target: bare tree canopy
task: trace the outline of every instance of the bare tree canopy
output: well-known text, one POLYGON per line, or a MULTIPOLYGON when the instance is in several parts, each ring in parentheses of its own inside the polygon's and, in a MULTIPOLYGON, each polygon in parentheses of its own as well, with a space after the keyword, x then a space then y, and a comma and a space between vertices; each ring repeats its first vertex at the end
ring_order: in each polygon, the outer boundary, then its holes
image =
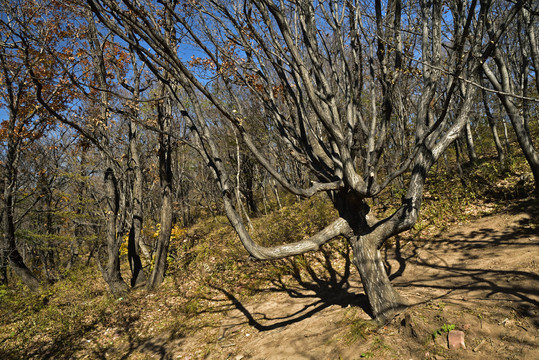
POLYGON ((482 64, 496 53, 498 41, 528 0, 509 3, 497 14, 505 23, 484 33, 491 3, 487 1, 397 1, 367 3, 352 1, 193 1, 185 2, 88 0, 88 4, 103 25, 136 50, 137 54, 175 95, 178 103, 186 104, 182 113, 193 135, 194 145, 210 168, 221 192, 226 213, 248 252, 257 259, 274 259, 315 250, 322 244, 338 236, 347 237, 354 251, 354 262, 359 271, 375 317, 382 320, 405 303, 390 285, 378 250, 387 238, 413 227, 420 209, 425 181, 430 168, 461 132, 467 123, 482 64), (234 205, 233 186, 211 124, 217 118, 234 128, 259 164, 285 189, 300 197, 309 197, 320 192, 328 193, 340 217, 318 234, 297 243, 265 248, 254 243, 234 205), (378 220, 370 211, 367 200, 375 197, 398 179, 406 184, 401 206, 390 216, 378 220), (283 171, 267 154, 275 145, 287 150, 288 157, 305 169, 311 182, 307 184, 295 184, 289 181, 283 171))

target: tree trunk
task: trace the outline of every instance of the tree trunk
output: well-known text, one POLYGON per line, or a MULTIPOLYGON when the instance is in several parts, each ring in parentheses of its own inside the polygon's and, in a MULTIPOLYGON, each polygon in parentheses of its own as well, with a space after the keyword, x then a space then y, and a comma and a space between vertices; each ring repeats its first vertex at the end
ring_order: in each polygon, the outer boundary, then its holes
POLYGON ((536 16, 531 16, 530 9, 523 8, 522 11, 523 21, 524 19, 525 32, 530 48, 530 54, 531 60, 535 74, 535 82, 536 90, 539 91, 539 76, 536 75, 539 71, 539 48, 536 33, 536 16))
POLYGON ((503 168, 504 166, 505 168, 505 154, 498 133, 495 120, 491 117, 489 117, 488 120, 491 131, 492 132, 494 141, 498 156, 498 160, 503 168))
POLYGON ((510 100, 499 95, 511 121, 511 123, 515 132, 517 140, 523 152, 532 172, 534 178, 535 186, 534 192, 536 196, 539 195, 539 152, 535 149, 531 135, 531 134, 525 125, 525 120, 518 110, 510 100))
POLYGON ((508 129, 506 121, 502 121, 502 122, 504 130, 504 142, 506 153, 510 155, 511 153, 511 147, 508 134, 508 129))
POLYGON ((130 266, 132 275, 131 282, 131 286, 134 287, 143 283, 146 281, 146 276, 143 270, 143 267, 140 255, 140 247, 136 245, 140 242, 141 224, 141 218, 133 216, 133 217, 128 237, 128 259, 130 266))
POLYGON ((154 266, 151 274, 146 285, 148 290, 154 290, 163 282, 167 265, 167 258, 172 226, 172 200, 170 192, 170 188, 165 188, 163 191, 163 200, 160 218, 161 224, 155 256, 154 266))
POLYGON ((107 80, 108 76, 104 50, 104 40, 101 40, 93 15, 89 11, 85 14, 88 25, 88 36, 89 50, 94 68, 96 80, 100 87, 97 105, 99 112, 99 122, 95 128, 100 142, 100 149, 101 155, 104 160, 104 181, 105 185, 107 213, 106 218, 106 265, 103 269, 98 260, 103 276, 114 296, 120 296, 128 292, 128 286, 121 276, 120 267, 119 250, 122 240, 122 235, 119 229, 122 222, 120 215, 124 213, 125 203, 121 193, 125 189, 120 189, 116 175, 121 173, 119 164, 113 159, 111 141, 112 134, 109 126, 110 118, 110 99, 109 86, 107 80))
POLYGON ((32 292, 39 292, 40 286, 39 281, 26 265, 16 245, 15 228, 15 193, 20 152, 20 140, 15 138, 15 119, 11 114, 8 128, 7 151, 4 178, 4 197, 3 226, 4 233, 3 236, 3 247, 5 260, 14 271, 28 287, 32 292))
POLYGON ((274 179, 272 182, 272 187, 274 194, 275 195, 279 210, 283 209, 282 208, 281 200, 280 199, 279 192, 276 181, 274 179))
POLYGON ((524 113, 514 101, 512 97, 506 94, 512 93, 512 87, 507 64, 499 49, 495 49, 494 54, 494 58, 500 77, 500 81, 486 63, 483 63, 483 71, 495 89, 503 91, 496 93, 505 110, 512 124, 518 142, 531 169, 535 183, 534 195, 539 196, 539 153, 534 145, 531 133, 527 125, 527 119, 524 113))
POLYGON ((465 131, 467 147, 469 158, 472 163, 477 161, 477 156, 475 150, 472 131, 471 128, 470 121, 466 122, 465 131))
POLYGON ((466 186, 466 184, 464 178, 464 173, 461 164, 461 151, 460 140, 456 139, 454 142, 456 157, 456 164, 459 175, 460 180, 463 185, 466 186))
POLYGON ((242 173, 244 177, 244 186, 242 190, 242 193, 245 197, 247 205, 249 212, 255 216, 255 217, 259 215, 259 210, 255 198, 255 181, 254 183, 255 175, 255 165, 250 157, 245 157, 243 171, 242 173))
POLYGON ((23 258, 17 248, 15 238, 14 213, 14 197, 12 192, 13 186, 6 181, 4 192, 5 206, 3 219, 4 227, 4 235, 3 240, 4 244, 3 249, 9 265, 13 270, 21 279, 26 286, 33 292, 39 292, 40 286, 39 281, 26 265, 23 258))
MULTIPOLYGON (((6 244, 6 240, 5 236, 1 236, 0 239, 0 286, 3 285, 7 285, 8 283, 7 271, 8 261, 8 250, 6 244)), ((4 217, 4 211, 2 211, 2 220, 4 217)))
MULTIPOLYGON (((131 156, 130 162, 132 170, 133 178, 131 195, 132 219, 128 237, 128 259, 130 266, 132 275, 131 282, 131 286, 134 287, 143 283, 147 280, 146 274, 144 273, 141 258, 141 254, 143 246, 141 246, 141 234, 143 218, 142 199, 143 189, 142 170, 140 164, 140 159, 137 145, 139 137, 136 125, 132 117, 129 126, 129 144, 131 156)), ((138 92, 134 95, 138 97, 138 92)))
POLYGON ((505 168, 505 155, 503 147, 500 140, 496 126, 496 122, 488 104, 487 99, 487 94, 485 90, 482 90, 482 98, 485 111, 489 126, 493 135, 495 145, 498 155, 498 159, 502 168, 505 168))
POLYGON ((2 248, 0 250, 0 286, 3 285, 8 285, 7 270, 7 252, 4 245, 4 241, 2 238, 2 245, 1 243, 2 248))
MULTIPOLYGON (((163 281, 166 269, 168 250, 172 227, 173 197, 172 184, 173 179, 172 170, 172 145, 170 132, 171 128, 171 105, 167 98, 163 103, 158 105, 158 120, 161 131, 159 135, 159 166, 160 180, 162 192, 162 201, 160 219, 160 229, 153 270, 147 283, 147 290, 155 290, 163 281)), ((164 96, 167 91, 163 91, 164 96)))
POLYGON ((378 323, 384 323, 392 318, 390 317, 407 306, 407 301, 399 294, 395 290, 391 284, 380 252, 373 240, 360 236, 354 236, 348 239, 353 251, 353 261, 360 274, 364 290, 369 302, 371 308, 372 316, 378 323))
POLYGON ((119 251, 121 244, 121 237, 118 233, 117 228, 117 223, 120 204, 117 180, 112 169, 108 168, 105 173, 105 185, 107 192, 107 202, 108 210, 106 235, 107 257, 106 267, 101 269, 103 276, 111 291, 116 296, 120 296, 126 293, 129 288, 122 278, 120 270, 119 251))
POLYGON ((364 290, 370 305, 371 315, 380 325, 391 319, 394 314, 407 306, 407 301, 395 291, 389 279, 379 248, 385 239, 378 238, 371 227, 376 221, 373 214, 369 214, 369 207, 362 199, 351 193, 339 193, 336 198, 335 204, 341 216, 346 219, 353 233, 346 236, 353 250, 353 261, 360 274, 364 290))

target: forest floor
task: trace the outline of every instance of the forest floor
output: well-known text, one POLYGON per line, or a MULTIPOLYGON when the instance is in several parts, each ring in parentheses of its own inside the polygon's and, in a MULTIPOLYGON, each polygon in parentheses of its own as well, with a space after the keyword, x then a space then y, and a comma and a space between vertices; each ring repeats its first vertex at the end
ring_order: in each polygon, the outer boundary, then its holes
MULTIPOLYGON (((501 212, 472 220, 420 241, 401 238, 386 253, 387 263, 395 288, 410 301, 411 306, 383 327, 377 328, 369 321, 368 306, 358 277, 353 268, 343 282, 337 271, 325 280, 312 272, 312 278, 302 278, 301 285, 291 277, 284 277, 240 300, 230 291, 217 288, 212 298, 184 323, 166 310, 175 305, 173 297, 160 306, 147 308, 143 317, 149 319, 144 325, 150 328, 162 315, 164 323, 176 325, 138 342, 129 330, 129 319, 120 325, 98 328, 78 341, 82 342, 68 358, 155 359, 388 359, 539 359, 539 242, 538 231, 539 207, 536 201, 516 201, 501 212), (447 331, 454 328, 465 333, 465 349, 448 350, 447 331)), ((140 304, 142 298, 151 298, 153 294, 145 294, 136 301, 140 304)), ((130 319, 125 313, 121 318, 130 319)), ((125 312, 132 310, 126 305, 125 312)))
POLYGON ((366 300, 358 277, 352 272, 347 283, 340 288, 321 282, 311 282, 312 289, 286 282, 269 288, 244 302, 237 300, 232 293, 224 292, 222 300, 232 309, 222 313, 213 326, 186 337, 167 332, 149 340, 126 352, 118 352, 127 358, 198 359, 357 359, 362 358, 385 359, 539 359, 539 234, 538 230, 539 208, 536 201, 517 202, 501 213, 476 219, 439 234, 419 244, 402 239, 386 253, 393 284, 413 305, 383 327, 377 329, 370 326, 366 300), (465 349, 449 350, 447 343, 447 330, 454 328, 465 333, 465 349))
MULTIPOLYGON (((370 322, 368 304, 355 268, 343 259, 349 259, 346 247, 340 248, 345 255, 334 261, 335 252, 295 261, 302 271, 282 271, 270 263, 242 261, 222 253, 223 263, 210 263, 216 256, 210 251, 223 252, 229 247, 214 248, 221 238, 201 239, 197 257, 185 262, 197 268, 174 269, 158 292, 132 291, 127 297, 117 299, 108 294, 106 285, 96 271, 87 270, 61 282, 42 296, 7 294, 0 304, 0 359, 315 359, 539 359, 539 204, 537 200, 507 200, 503 205, 483 202, 476 214, 468 214, 466 219, 453 221, 444 231, 406 234, 398 238, 383 251, 393 285, 412 305, 380 328, 370 322), (451 329, 464 331, 466 349, 450 350, 446 339, 451 329), (199 270, 209 275, 201 277, 199 270)), ((217 229, 222 238, 229 238, 230 234, 217 229)), ((184 252, 189 256, 196 247, 186 248, 184 252)))

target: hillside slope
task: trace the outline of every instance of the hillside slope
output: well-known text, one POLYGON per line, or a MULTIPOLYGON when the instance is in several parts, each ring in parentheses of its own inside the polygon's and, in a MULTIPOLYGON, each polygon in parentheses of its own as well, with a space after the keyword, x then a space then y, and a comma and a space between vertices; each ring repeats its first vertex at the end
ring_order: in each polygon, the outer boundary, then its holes
POLYGON ((347 285, 339 287, 336 283, 308 280, 301 286, 291 280, 269 288, 247 301, 239 301, 234 295, 223 290, 220 300, 228 305, 230 310, 222 314, 213 325, 188 337, 177 337, 167 332, 145 342, 128 353, 126 358, 237 359, 349 359, 365 358, 386 359, 535 359, 539 358, 539 296, 538 207, 536 202, 523 202, 502 213, 484 217, 456 227, 427 241, 402 241, 387 254, 389 267, 395 284, 399 291, 409 299, 412 307, 381 329, 373 329, 368 322, 367 307, 358 278, 353 270, 347 285), (465 332, 466 349, 447 350, 447 329, 453 326, 465 332))
MULTIPOLYGON (((194 228, 185 233, 171 254, 169 274, 160 290, 150 293, 137 288, 124 298, 113 298, 95 268, 76 270, 38 296, 26 292, 22 287, 0 291, 0 359, 330 359, 486 359, 539 359, 538 329, 539 325, 539 236, 539 203, 531 200, 512 200, 497 205, 484 203, 482 209, 496 209, 496 213, 482 217, 469 214, 461 221, 457 215, 443 226, 440 219, 418 231, 403 234, 384 250, 388 268, 395 287, 411 302, 411 307, 381 328, 375 328, 369 320, 368 307, 356 270, 349 264, 349 248, 339 241, 323 247, 321 252, 276 262, 250 262, 229 227, 214 221, 211 228, 194 228), (466 349, 448 350, 447 330, 464 330, 466 349), (446 229, 433 235, 433 229, 446 229)), ((261 219, 273 227, 267 232, 294 231, 293 224, 300 224, 307 229, 322 225, 328 210, 319 204, 304 202, 297 208, 283 209, 276 218, 261 219)))

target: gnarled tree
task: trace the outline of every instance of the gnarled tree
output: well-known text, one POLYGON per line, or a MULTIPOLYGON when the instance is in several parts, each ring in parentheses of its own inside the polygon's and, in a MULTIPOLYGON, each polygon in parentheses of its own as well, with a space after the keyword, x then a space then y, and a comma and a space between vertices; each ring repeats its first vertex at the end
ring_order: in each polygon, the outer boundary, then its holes
MULTIPOLYGON (((330 1, 326 2, 257 0, 213 1, 175 1, 87 0, 93 11, 103 24, 136 49, 138 54, 175 94, 175 87, 181 87, 190 101, 182 114, 191 131, 195 146, 212 172, 221 192, 226 213, 247 251, 256 259, 275 259, 316 250, 323 244, 339 236, 346 236, 354 252, 354 263, 359 271, 375 319, 382 321, 407 303, 392 287, 383 264, 379 249, 387 239, 412 227, 418 218, 425 181, 430 168, 461 132, 467 121, 480 63, 490 56, 498 40, 482 45, 482 34, 485 6, 476 1, 382 1, 376 0, 373 6, 357 1, 330 1), (200 99, 209 104, 233 127, 253 156, 283 188, 300 197, 309 197, 321 192, 328 194, 339 214, 333 223, 307 240, 271 247, 262 247, 252 240, 235 205, 233 185, 200 99), (278 132, 278 141, 287 147, 289 156, 310 172, 311 187, 301 188, 288 181, 257 144, 262 131, 252 131, 246 107, 239 94, 249 91, 265 121, 264 132, 278 132), (367 202, 390 186, 396 178, 405 175, 406 189, 400 206, 392 215, 379 219, 370 210, 367 202), (162 28, 165 19, 172 19, 177 32, 184 36, 177 46, 171 47, 162 28), (228 94, 226 103, 212 88, 228 94), (189 65, 184 55, 187 50, 194 54, 189 65), (132 38, 126 35, 127 29, 136 35, 132 38)), ((510 23, 522 4, 521 0, 505 11, 505 19, 510 23)))

